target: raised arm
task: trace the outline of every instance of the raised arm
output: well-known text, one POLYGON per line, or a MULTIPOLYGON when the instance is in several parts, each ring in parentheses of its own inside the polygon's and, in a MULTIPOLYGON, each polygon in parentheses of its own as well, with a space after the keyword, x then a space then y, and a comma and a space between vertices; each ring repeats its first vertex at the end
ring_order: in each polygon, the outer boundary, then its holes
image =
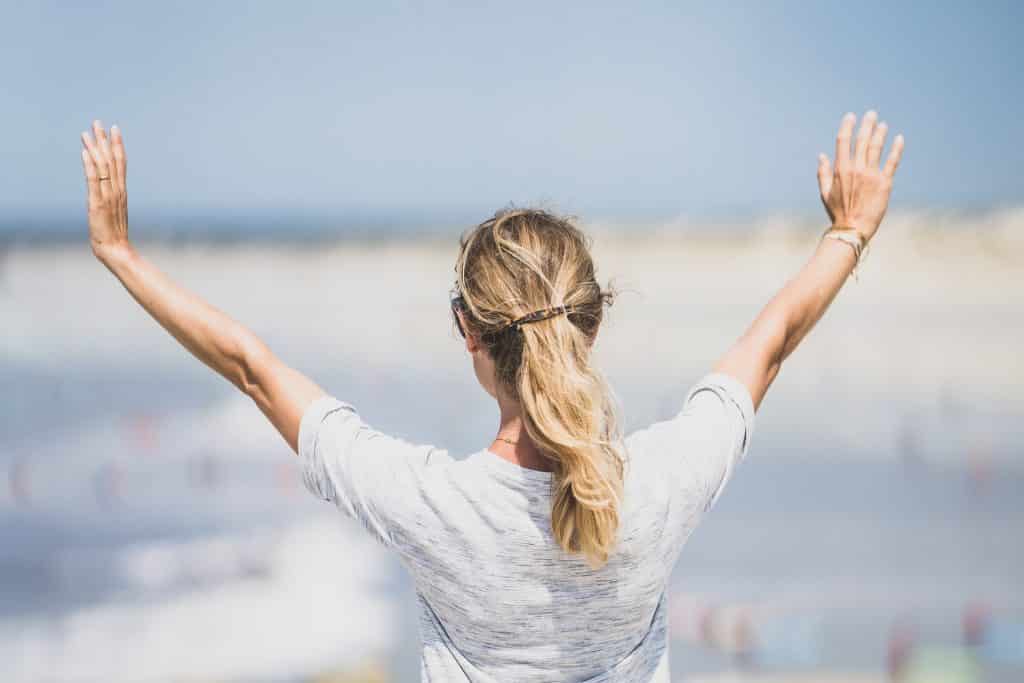
POLYGON ((325 392, 313 382, 275 357, 264 343, 249 330, 173 281, 135 250, 128 237, 126 175, 126 155, 120 130, 113 126, 109 139, 100 121, 94 121, 92 134, 82 132, 82 158, 88 193, 88 220, 91 246, 94 254, 118 279, 137 302, 163 327, 196 357, 250 397, 279 431, 293 450, 297 449, 299 423, 306 407, 325 392))
MULTIPOLYGON (((822 239, 808 262, 768 303, 743 335, 718 362, 714 369, 736 377, 749 388, 754 407, 758 407, 785 360, 820 319, 857 263, 854 250, 850 245, 834 239, 822 239)), ((834 169, 825 154, 819 156, 818 177, 821 197, 833 226, 854 228, 862 235, 866 243, 872 239, 886 213, 894 176, 905 144, 901 135, 896 136, 884 166, 880 166, 887 130, 886 123, 877 123, 877 114, 870 110, 864 116, 851 153, 851 144, 856 118, 851 112, 843 118, 838 131, 834 169)))

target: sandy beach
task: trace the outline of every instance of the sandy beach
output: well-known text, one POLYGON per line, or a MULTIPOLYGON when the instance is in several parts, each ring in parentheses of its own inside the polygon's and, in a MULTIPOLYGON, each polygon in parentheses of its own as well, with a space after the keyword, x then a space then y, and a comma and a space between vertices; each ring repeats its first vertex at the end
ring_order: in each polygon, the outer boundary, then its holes
MULTIPOLYGON (((1024 208, 974 215, 894 214, 876 237, 858 282, 849 281, 817 328, 783 368, 758 417, 776 429, 814 429, 817 422, 829 437, 869 451, 873 439, 894 437, 909 419, 922 421, 922 438, 942 407, 971 407, 979 440, 994 428, 1021 435, 1010 417, 1024 415, 1024 366, 1018 360, 1024 332, 1024 208), (806 421, 805 413, 824 403, 832 414, 854 409, 865 421, 806 421), (881 397, 908 407, 902 414, 872 409, 881 397)), ((443 378, 465 377, 463 351, 448 320, 447 293, 452 284, 457 227, 450 240, 374 244, 142 245, 144 254, 189 287, 255 330, 286 360, 329 368, 372 367, 385 374, 414 369, 443 378)), ((685 222, 638 226, 590 225, 601 282, 612 280, 622 294, 610 310, 596 350, 598 363, 632 400, 625 413, 638 421, 677 396, 739 336, 768 299, 809 258, 821 229, 817 222, 779 217, 737 225, 692 225, 685 222), (638 397, 629 391, 638 384, 648 390, 638 397)), ((146 317, 91 255, 83 240, 81 247, 13 248, 5 254, 0 271, 0 311, 7 322, 1 352, 12 363, 43 369, 70 363, 116 363, 122 370, 191 367, 179 347, 146 317)), ((1024 468, 1022 459, 993 446, 992 456, 1004 467, 1024 468)), ((963 453, 943 453, 937 444, 932 455, 953 466, 963 453)))
MULTIPOLYGON (((108 679, 129 668, 142 680, 317 680, 411 680, 418 668, 412 591, 396 564, 351 524, 301 491, 285 444, 250 403, 196 362, 143 313, 91 254, 83 238, 82 245, 9 246, 0 259, 1 368, 11 392, 0 430, 8 484, 0 494, 0 516, 11 550, 1 563, 8 607, 0 616, 0 649, 12 681, 108 679)), ((807 641, 780 638, 764 657, 798 661, 797 679, 700 677, 729 669, 727 656, 675 634, 672 672, 682 681, 876 681, 871 675, 826 678, 825 671, 880 671, 891 625, 904 617, 921 620, 920 642, 956 642, 963 606, 983 597, 1011 625, 1024 616, 1016 534, 1024 514, 1019 498, 1024 378, 1019 352, 1024 334, 1024 209, 973 214, 895 213, 884 225, 860 274, 785 366, 759 412, 750 461, 683 555, 673 593, 718 606, 737 605, 760 618, 765 632, 795 628, 807 641)), ((493 407, 482 402, 448 311, 458 229, 447 239, 357 243, 139 244, 140 251, 173 277, 253 329, 275 352, 357 407, 380 428, 468 454, 493 427, 493 407)), ((823 227, 812 220, 777 217, 740 224, 589 225, 601 281, 620 290, 597 345, 597 360, 617 390, 630 428, 673 414, 687 389, 743 331, 766 301, 809 256, 823 227)))

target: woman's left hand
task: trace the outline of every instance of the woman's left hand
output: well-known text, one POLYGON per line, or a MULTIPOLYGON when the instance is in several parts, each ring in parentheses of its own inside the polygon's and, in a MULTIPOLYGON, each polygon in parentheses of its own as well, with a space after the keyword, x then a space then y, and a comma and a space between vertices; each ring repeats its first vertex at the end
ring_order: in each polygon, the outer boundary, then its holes
POLYGON ((121 132, 116 125, 112 127, 109 139, 100 121, 96 119, 93 123, 93 136, 86 131, 82 133, 82 158, 88 193, 88 218, 90 242, 94 254, 102 260, 115 252, 129 248, 127 216, 126 157, 121 132))

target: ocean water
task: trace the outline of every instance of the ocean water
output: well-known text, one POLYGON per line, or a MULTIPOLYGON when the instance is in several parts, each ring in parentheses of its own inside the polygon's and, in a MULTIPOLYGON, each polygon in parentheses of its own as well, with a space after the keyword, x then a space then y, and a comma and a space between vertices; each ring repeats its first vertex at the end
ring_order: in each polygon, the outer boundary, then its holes
MULTIPOLYGON (((365 680, 417 680, 418 648, 412 588, 400 566, 353 523, 302 489, 294 456, 253 405, 184 351, 140 309, 81 243, 9 243, 0 266, 0 313, 6 321, 0 356, 0 465, 7 474, 0 491, 0 649, 5 681, 302 680, 332 672, 364 672, 365 680)), ((1024 316, 1020 211, 949 218, 933 233, 934 216, 895 215, 877 240, 860 282, 847 284, 827 315, 783 368, 759 412, 748 459, 684 550, 671 582, 672 663, 675 679, 724 670, 883 672, 893 653, 955 648, 971 635, 986 680, 1020 680, 1024 669, 1024 530, 1023 374, 1018 359, 1024 316)), ((380 243, 360 241, 230 243, 194 241, 142 245, 141 251, 169 274, 260 334, 280 356, 356 407, 376 427, 459 454, 475 451, 492 437, 498 412, 476 381, 446 311, 455 240, 403 238, 380 243)), ((813 249, 814 230, 782 232, 773 218, 730 229, 628 231, 593 225, 600 279, 614 278, 624 292, 609 312, 596 355, 620 397, 627 430, 673 414, 686 392, 813 249)))

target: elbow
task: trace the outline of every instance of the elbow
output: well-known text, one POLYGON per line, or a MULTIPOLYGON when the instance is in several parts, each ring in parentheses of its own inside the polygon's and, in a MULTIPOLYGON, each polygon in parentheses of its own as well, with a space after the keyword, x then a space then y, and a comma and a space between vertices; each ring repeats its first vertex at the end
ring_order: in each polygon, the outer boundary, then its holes
POLYGON ((767 389, 771 386, 781 370, 781 366, 791 350, 790 346, 792 338, 792 334, 784 319, 779 318, 768 325, 766 329, 767 338, 762 346, 763 352, 760 358, 759 366, 762 370, 761 379, 762 390, 757 394, 752 396, 755 412, 759 408, 767 389))
POLYGON ((763 363, 776 375, 782 363, 791 351, 791 345, 793 341, 792 327, 784 316, 774 315, 767 319, 763 328, 764 340, 759 346, 767 351, 763 363))
POLYGON ((255 340, 240 343, 235 355, 236 369, 232 378, 232 382, 238 389, 251 398, 258 402, 264 391, 262 378, 267 376, 266 369, 273 360, 273 356, 269 349, 261 341, 255 340))

